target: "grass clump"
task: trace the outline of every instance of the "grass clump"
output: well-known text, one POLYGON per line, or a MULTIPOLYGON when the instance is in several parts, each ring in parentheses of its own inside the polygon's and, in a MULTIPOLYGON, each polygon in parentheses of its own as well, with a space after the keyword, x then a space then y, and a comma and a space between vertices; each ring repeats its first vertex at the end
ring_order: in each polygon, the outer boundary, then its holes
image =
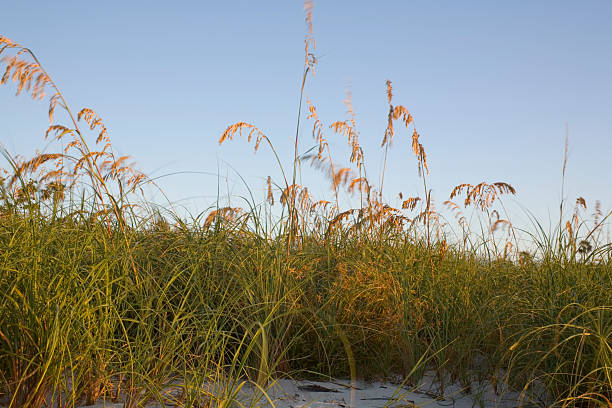
POLYGON ((335 246, 306 241, 300 250, 291 250, 288 263, 284 243, 267 241, 247 230, 218 225, 206 229, 196 224, 177 226, 154 224, 120 230, 117 225, 109 236, 106 220, 62 214, 24 213, 13 208, 2 213, 2 321, 1 363, 3 397, 12 406, 43 406, 50 398, 70 405, 122 397, 133 407, 148 400, 175 401, 188 406, 221 404, 219 399, 230 399, 245 380, 264 385, 277 376, 310 377, 314 374, 335 377, 354 375, 367 378, 403 376, 415 384, 426 369, 435 369, 441 381, 469 384, 475 379, 508 384, 525 391, 526 399, 542 386, 559 406, 572 399, 609 400, 611 296, 609 263, 589 264, 578 263, 555 269, 554 289, 543 277, 555 267, 537 261, 525 267, 509 261, 485 262, 478 254, 467 254, 450 246, 444 250, 399 235, 391 242, 345 240, 335 246))

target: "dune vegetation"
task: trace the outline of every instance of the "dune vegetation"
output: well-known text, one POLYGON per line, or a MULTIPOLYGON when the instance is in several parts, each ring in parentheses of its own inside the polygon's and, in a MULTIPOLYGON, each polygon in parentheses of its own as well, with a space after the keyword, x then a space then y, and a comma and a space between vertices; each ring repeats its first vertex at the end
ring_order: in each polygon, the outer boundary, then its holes
POLYGON ((290 168, 284 168, 270 137, 253 124, 238 121, 220 135, 219 144, 241 138, 258 150, 268 149, 278 162, 278 178, 269 177, 267 197, 252 197, 245 208, 219 206, 190 217, 147 201, 140 190, 153 182, 114 152, 107 129, 93 109, 72 110, 33 52, 6 37, 0 37, 3 71, 0 83, 38 100, 48 99, 50 124, 45 137, 62 142, 64 149, 26 159, 4 152, 6 166, 0 188, 0 404, 12 407, 81 406, 101 401, 123 401, 128 408, 152 402, 189 407, 230 407, 245 384, 265 390, 277 377, 389 379, 415 385, 425 372, 435 372, 444 390, 444 383, 461 383, 468 389, 475 380, 522 392, 517 406, 612 407, 612 249, 601 233, 610 216, 597 207, 594 221, 583 216, 584 199, 578 198, 569 216, 562 202, 558 226, 551 234, 534 219, 531 251, 519 251, 515 229, 503 212, 502 199, 516 190, 503 182, 458 185, 443 204, 459 221, 452 227, 433 205, 426 151, 408 108, 395 103, 391 81, 385 82, 389 111, 380 145, 385 158, 396 135, 412 137, 412 153, 423 188, 415 197, 402 197, 401 209, 383 202, 384 172, 376 184, 367 169, 349 94, 346 119, 324 126, 313 103, 302 95, 316 62, 311 20, 312 6, 307 3, 307 38, 298 122, 309 120, 313 135, 296 133, 290 168), (310 167, 329 176, 330 196, 317 200, 297 180, 310 167), (344 136, 351 157, 333 157, 326 136, 329 132, 344 136), (343 206, 342 193, 359 197, 359 208, 343 206), (56 109, 69 119, 64 125, 55 122, 56 109))

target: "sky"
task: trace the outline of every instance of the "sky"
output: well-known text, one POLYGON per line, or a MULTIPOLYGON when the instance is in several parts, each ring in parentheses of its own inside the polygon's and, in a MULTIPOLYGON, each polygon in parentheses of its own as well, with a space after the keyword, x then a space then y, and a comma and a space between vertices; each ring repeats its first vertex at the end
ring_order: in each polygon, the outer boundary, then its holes
MULTIPOLYGON (((404 105, 411 113, 429 159, 429 184, 438 203, 445 201, 455 184, 504 181, 516 187, 517 195, 505 199, 515 223, 525 223, 527 209, 545 223, 556 219, 561 198, 572 206, 578 196, 585 197, 590 214, 597 199, 605 211, 612 208, 610 169, 612 146, 612 1, 392 1, 380 2, 321 0, 314 3, 313 18, 317 60, 315 75, 306 81, 305 96, 315 105, 324 126, 346 118, 345 95, 349 89, 369 172, 378 176, 382 161, 380 145, 386 124, 385 80, 393 82, 394 103, 404 105), (561 173, 567 124, 569 142, 565 195, 561 197, 561 173)), ((227 126, 240 120, 255 124, 271 139, 286 168, 290 167, 297 119, 306 27, 302 1, 109 1, 101 2, 61 1, 10 2, 4 5, 0 20, 0 33, 32 49, 75 110, 91 107, 103 118, 117 153, 131 155, 138 168, 157 180, 171 201, 195 213, 215 204, 218 195, 237 197, 246 194, 242 178, 263 201, 267 175, 280 182, 280 174, 269 151, 262 149, 255 155, 250 144, 237 140, 218 146, 218 139, 227 126)), ((42 139, 48 123, 45 103, 14 95, 14 88, 3 86, 0 90, 0 142, 13 154, 31 155, 37 150, 51 149, 42 139)), ((397 134, 390 150, 385 181, 385 198, 396 205, 400 191, 406 196, 420 194, 422 186, 410 148, 410 131, 397 134)), ((312 168, 301 170, 316 197, 330 197, 329 184, 312 168)), ((328 129, 326 133, 339 165, 348 165, 349 152, 345 140, 328 129)), ((314 145, 304 106, 300 138, 302 153, 314 145)), ((160 193, 150 192, 152 200, 164 201, 160 193)))

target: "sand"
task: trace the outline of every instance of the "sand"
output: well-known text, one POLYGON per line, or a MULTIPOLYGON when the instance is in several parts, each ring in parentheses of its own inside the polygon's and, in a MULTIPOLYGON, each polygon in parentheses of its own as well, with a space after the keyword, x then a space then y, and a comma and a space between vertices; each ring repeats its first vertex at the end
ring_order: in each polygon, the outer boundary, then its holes
MULTIPOLYGON (((416 388, 388 382, 355 382, 352 387, 350 380, 342 380, 326 382, 318 381, 296 381, 285 379, 278 380, 268 391, 269 401, 253 386, 245 385, 238 394, 234 406, 255 407, 300 408, 374 408, 448 407, 459 408, 490 407, 511 408, 519 406, 526 407, 542 406, 543 402, 533 403, 516 392, 497 390, 488 382, 470 384, 468 393, 466 387, 457 384, 447 385, 442 394, 433 374, 427 374, 416 388)), ((122 403, 99 403, 88 408, 122 408, 122 403)), ((165 406, 158 403, 151 403, 146 406, 153 408, 165 406)))

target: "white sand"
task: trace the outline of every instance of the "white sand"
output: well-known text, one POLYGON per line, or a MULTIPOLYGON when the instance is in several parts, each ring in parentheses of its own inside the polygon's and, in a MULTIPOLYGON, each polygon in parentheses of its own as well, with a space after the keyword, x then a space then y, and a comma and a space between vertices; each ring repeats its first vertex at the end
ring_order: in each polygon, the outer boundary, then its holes
MULTIPOLYGON (((455 384, 446 386, 442 395, 433 375, 426 375, 417 387, 404 387, 398 384, 378 382, 357 382, 353 388, 347 380, 329 382, 280 380, 268 390, 268 397, 272 400, 273 405, 252 386, 245 385, 238 394, 236 406, 252 407, 301 408, 372 408, 451 407, 456 408, 497 407, 504 408, 537 406, 521 399, 519 393, 507 391, 496 392, 490 383, 471 383, 469 394, 464 387, 455 384)), ((122 408, 122 403, 99 403, 88 408, 122 408)), ((146 406, 152 408, 163 406, 157 403, 146 406)))

